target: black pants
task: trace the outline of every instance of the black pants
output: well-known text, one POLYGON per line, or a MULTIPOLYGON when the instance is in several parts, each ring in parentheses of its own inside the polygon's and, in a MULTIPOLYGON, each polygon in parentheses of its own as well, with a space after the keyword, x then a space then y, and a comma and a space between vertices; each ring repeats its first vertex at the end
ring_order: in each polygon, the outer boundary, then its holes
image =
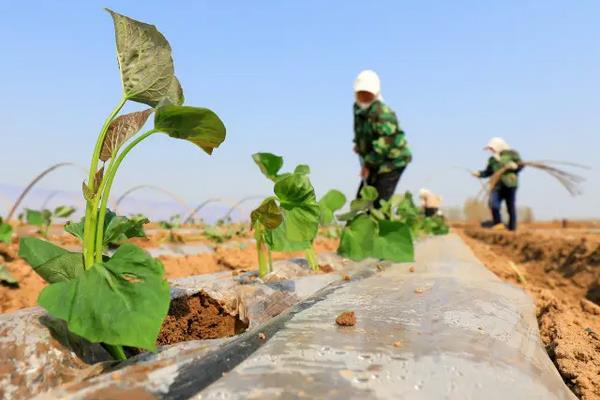
POLYGON ((436 207, 425 207, 424 209, 424 213, 426 217, 431 217, 435 216, 438 212, 439 209, 436 207))
POLYGON ((505 201, 509 217, 508 229, 512 231, 516 230, 517 226, 516 194, 517 189, 516 187, 510 188, 501 184, 498 186, 491 192, 489 205, 491 209, 494 225, 502 223, 501 214, 501 207, 502 201, 505 201))
POLYGON ((390 172, 378 174, 375 170, 370 170, 367 179, 362 181, 357 192, 357 198, 359 198, 361 189, 362 189, 365 183, 376 188, 379 196, 375 202, 375 207, 380 208, 380 200, 389 200, 394 193, 399 180, 405 169, 405 167, 398 169, 390 172))

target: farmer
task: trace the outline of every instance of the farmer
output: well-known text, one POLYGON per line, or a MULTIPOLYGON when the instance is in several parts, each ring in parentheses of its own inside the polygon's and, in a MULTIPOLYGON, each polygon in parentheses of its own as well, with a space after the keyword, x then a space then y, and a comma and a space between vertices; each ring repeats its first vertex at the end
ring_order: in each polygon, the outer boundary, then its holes
POLYGON ((474 171, 473 176, 480 178, 487 178, 491 177, 499 170, 504 169, 505 171, 499 178, 496 184, 491 190, 489 204, 492 214, 494 224, 493 229, 504 229, 501 217, 501 203, 505 200, 509 218, 508 230, 516 231, 517 225, 516 192, 518 185, 518 174, 523 168, 522 162, 519 153, 511 148, 502 138, 496 137, 491 139, 484 149, 490 151, 492 155, 489 159, 486 169, 479 171, 474 171))
POLYGON ((426 217, 431 217, 440 214, 440 207, 442 202, 442 198, 434 193, 427 189, 424 188, 419 190, 419 196, 424 213, 426 217))
POLYGON ((354 151, 359 155, 361 164, 361 182, 358 193, 364 185, 370 185, 377 189, 379 196, 375 203, 377 207, 381 199, 388 200, 393 194, 400 178, 406 167, 412 158, 404 133, 398 123, 396 113, 384 103, 381 94, 380 81, 378 76, 373 70, 365 70, 360 73, 354 82, 355 103, 353 107, 354 115, 354 151))

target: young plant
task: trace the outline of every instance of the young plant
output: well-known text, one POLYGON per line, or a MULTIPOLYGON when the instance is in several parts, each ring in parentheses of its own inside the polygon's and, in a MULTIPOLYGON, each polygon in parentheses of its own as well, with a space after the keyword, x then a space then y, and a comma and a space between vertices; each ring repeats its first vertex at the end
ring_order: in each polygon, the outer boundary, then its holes
POLYGON ((11 242, 13 230, 12 226, 9 224, 4 222, 2 218, 0 216, 0 242, 8 244, 12 243, 11 242))
POLYGON ((126 358, 123 346, 154 350, 161 325, 169 307, 170 295, 162 264, 143 250, 132 244, 122 244, 110 258, 104 253, 108 244, 123 237, 139 234, 139 221, 117 216, 106 209, 116 172, 125 158, 135 146, 155 134, 164 133, 174 138, 186 140, 196 145, 209 154, 225 140, 225 127, 216 114, 208 109, 181 105, 184 99, 181 86, 175 75, 169 43, 155 27, 108 10, 114 21, 118 62, 121 74, 123 94, 101 128, 91 157, 88 181, 83 183, 83 195, 86 201, 86 212, 82 223, 68 225, 66 230, 83 240, 83 253, 71 252, 37 238, 22 238, 19 253, 49 284, 40 294, 38 302, 52 316, 66 321, 70 331, 94 343, 102 343, 115 358, 122 359, 126 358), (129 101, 145 104, 151 108, 118 116, 121 109, 129 101), (154 127, 140 135, 139 132, 154 112, 154 127))
POLYGON ((274 196, 268 197, 251 214, 251 225, 254 230, 258 254, 259 268, 259 274, 261 278, 271 271, 271 251, 297 251, 304 250, 308 263, 313 270, 318 270, 318 265, 312 243, 317 235, 320 216, 320 207, 316 200, 314 189, 308 177, 309 167, 305 165, 300 165, 291 173, 278 174, 283 164, 283 158, 270 153, 255 153, 253 159, 265 176, 274 182, 274 196))
POLYGON ((341 233, 341 227, 336 222, 334 213, 342 208, 346 202, 346 196, 341 192, 335 189, 332 189, 325 194, 319 201, 320 213, 320 226, 325 230, 321 233, 327 237, 332 238, 339 238, 341 233))
POLYGON ((347 225, 342 232, 338 253, 343 256, 355 260, 360 260, 370 257, 397 262, 406 262, 414 260, 414 250, 413 241, 409 227, 404 223, 387 218, 384 213, 378 213, 373 204, 378 196, 377 191, 374 187, 364 186, 360 193, 360 197, 351 202, 349 212, 337 217, 342 221, 347 221, 347 225))
POLYGON ((183 243, 184 241, 182 237, 174 232, 174 229, 178 229, 182 226, 181 217, 179 214, 174 214, 176 215, 171 216, 168 221, 159 221, 159 225, 164 229, 170 230, 169 231, 168 241, 172 243, 183 243))
POLYGON ((27 223, 31 225, 39 227, 39 232, 43 237, 47 237, 49 227, 53 222, 55 218, 67 218, 73 214, 76 210, 75 208, 68 206, 59 206, 53 211, 47 209, 39 210, 34 210, 26 208, 24 211, 24 218, 27 223))

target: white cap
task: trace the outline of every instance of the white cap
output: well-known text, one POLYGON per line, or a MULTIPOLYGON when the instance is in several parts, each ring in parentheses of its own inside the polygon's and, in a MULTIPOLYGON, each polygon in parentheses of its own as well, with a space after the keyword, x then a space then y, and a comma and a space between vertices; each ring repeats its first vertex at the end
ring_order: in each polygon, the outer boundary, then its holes
POLYGON ((357 77, 354 82, 354 92, 364 91, 369 92, 375 95, 375 96, 379 96, 381 91, 381 86, 379 77, 375 71, 371 70, 362 70, 357 77))
POLYGON ((484 148, 484 150, 490 150, 494 152, 495 153, 500 153, 503 151, 508 150, 511 148, 510 147, 506 141, 502 138, 498 137, 493 137, 484 148))
POLYGON ((419 197, 422 198, 426 198, 432 195, 432 192, 430 190, 423 188, 419 190, 419 197))

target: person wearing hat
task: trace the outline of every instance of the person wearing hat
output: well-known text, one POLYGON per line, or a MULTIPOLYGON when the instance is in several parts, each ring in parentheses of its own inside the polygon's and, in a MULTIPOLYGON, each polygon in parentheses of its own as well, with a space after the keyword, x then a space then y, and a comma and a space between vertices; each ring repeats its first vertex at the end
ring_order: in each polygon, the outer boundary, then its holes
POLYGON ((501 216, 501 205, 503 200, 506 204, 507 209, 509 216, 508 230, 516 231, 517 225, 516 194, 518 186, 518 173, 522 170, 523 166, 519 153, 511 148, 504 139, 497 137, 492 138, 484 149, 491 152, 486 169, 479 171, 474 171, 473 176, 480 178, 489 178, 502 168, 506 170, 502 175, 495 186, 492 190, 490 195, 489 206, 491 210, 494 225, 492 229, 504 229, 501 216))
POLYGON ((393 110, 384 103, 381 94, 380 78, 373 70, 364 70, 356 78, 354 84, 355 102, 353 107, 354 117, 354 151, 359 155, 361 163, 361 182, 358 192, 359 193, 364 185, 372 186, 377 189, 379 196, 374 205, 379 206, 379 200, 388 200, 393 194, 401 176, 407 166, 413 159, 403 131, 399 126, 396 115, 393 110))
POLYGON ((419 190, 419 197, 421 201, 421 205, 424 213, 426 217, 432 217, 439 214, 442 201, 442 197, 439 196, 427 189, 424 188, 419 190))

